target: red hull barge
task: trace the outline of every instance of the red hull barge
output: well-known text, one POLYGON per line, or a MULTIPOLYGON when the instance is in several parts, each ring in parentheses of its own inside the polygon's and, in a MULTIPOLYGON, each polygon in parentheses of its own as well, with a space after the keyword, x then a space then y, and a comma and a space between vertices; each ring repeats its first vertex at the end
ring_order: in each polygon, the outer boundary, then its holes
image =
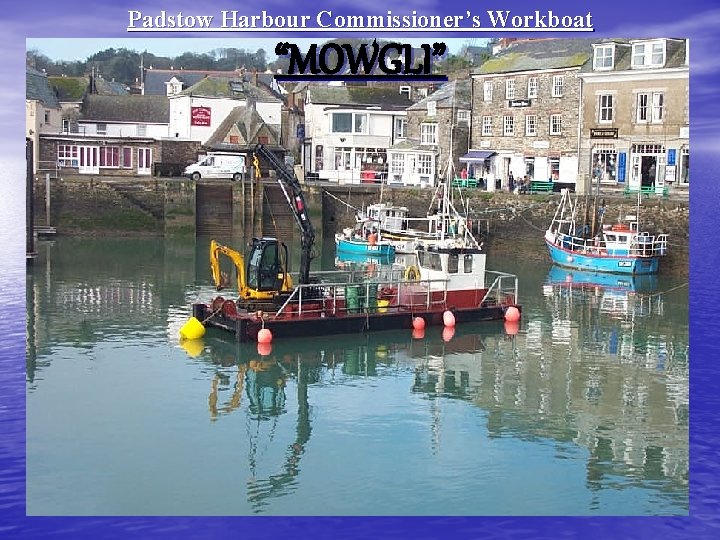
POLYGON ((438 249, 418 250, 416 257, 417 264, 379 279, 366 277, 361 282, 352 274, 345 274, 343 280, 338 280, 339 272, 314 274, 315 283, 298 286, 278 304, 253 305, 244 310, 241 303, 219 296, 208 303, 193 304, 193 316, 207 327, 217 328, 233 333, 238 342, 257 341, 259 331, 264 328, 271 331, 273 340, 305 336, 331 335, 414 328, 413 320, 421 316, 425 326, 443 326, 446 322, 446 312, 451 312, 456 324, 473 321, 503 320, 509 307, 520 309, 517 296, 517 276, 510 274, 485 270, 485 254, 476 249, 438 249))

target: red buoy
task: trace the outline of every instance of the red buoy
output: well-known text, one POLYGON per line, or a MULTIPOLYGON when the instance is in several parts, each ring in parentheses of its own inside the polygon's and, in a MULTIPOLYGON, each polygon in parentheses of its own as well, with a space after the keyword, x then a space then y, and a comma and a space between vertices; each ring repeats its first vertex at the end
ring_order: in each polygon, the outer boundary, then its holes
POLYGON ((511 322, 515 322, 519 321, 520 317, 520 312, 518 308, 514 306, 507 307, 505 314, 505 320, 511 322))
POLYGON ((519 322, 515 321, 505 321, 504 326, 505 331, 507 335, 517 335, 519 331, 519 326, 520 326, 519 322))
POLYGON ((448 327, 454 327, 456 322, 454 314, 449 310, 446 310, 443 315, 443 321, 445 326, 448 327))
POLYGON ((263 328, 258 332, 257 341, 260 344, 268 344, 272 342, 272 334, 270 330, 265 328, 263 328))
POLYGON ((267 356, 271 354, 272 350, 272 344, 270 343, 260 343, 260 341, 257 345, 257 351, 260 356, 267 356))
POLYGON ((424 328, 419 329, 415 328, 413 328, 412 335, 413 339, 423 339, 425 334, 425 332, 424 328))
POLYGON ((424 330, 425 326, 425 320, 421 317, 417 316, 419 317, 414 317, 412 323, 414 329, 420 330, 424 330))

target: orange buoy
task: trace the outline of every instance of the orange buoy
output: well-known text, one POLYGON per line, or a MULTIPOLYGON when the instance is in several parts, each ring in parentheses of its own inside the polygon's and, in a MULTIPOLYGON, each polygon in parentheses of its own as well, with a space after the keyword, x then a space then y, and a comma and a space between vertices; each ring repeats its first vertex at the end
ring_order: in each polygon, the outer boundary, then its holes
POLYGON ((507 307, 505 314, 505 320, 511 322, 515 322, 519 321, 520 317, 520 312, 518 308, 514 306, 507 307))
POLYGON ((413 329, 424 330, 425 326, 425 320, 421 317, 418 316, 413 318, 412 323, 413 329))
POLYGON ((412 335, 413 339, 423 339, 425 334, 425 332, 424 328, 413 328, 412 335))
POLYGON ((446 310, 443 315, 443 322, 446 327, 450 327, 450 328, 454 327, 456 322, 454 314, 449 310, 446 310))
POLYGON ((257 346, 257 350, 258 354, 262 356, 266 356, 270 355, 272 351, 272 347, 271 343, 264 343, 258 342, 257 346))
POLYGON ((272 341, 272 334, 270 330, 265 328, 263 328, 258 332, 257 341, 260 344, 270 344, 272 341))
POLYGON ((448 342, 454 337, 455 331, 455 327, 453 326, 445 326, 442 333, 442 338, 444 342, 448 342))
POLYGON ((511 335, 516 335, 519 331, 519 327, 520 325, 518 321, 512 321, 506 320, 504 324, 504 327, 506 334, 511 335))

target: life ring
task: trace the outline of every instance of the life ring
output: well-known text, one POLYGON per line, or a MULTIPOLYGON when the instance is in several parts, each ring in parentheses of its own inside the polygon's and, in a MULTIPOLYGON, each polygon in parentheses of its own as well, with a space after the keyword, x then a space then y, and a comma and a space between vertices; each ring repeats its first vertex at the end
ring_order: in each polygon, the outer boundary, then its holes
POLYGON ((407 281, 419 281, 420 277, 420 272, 417 266, 413 265, 407 267, 404 273, 404 279, 407 281))

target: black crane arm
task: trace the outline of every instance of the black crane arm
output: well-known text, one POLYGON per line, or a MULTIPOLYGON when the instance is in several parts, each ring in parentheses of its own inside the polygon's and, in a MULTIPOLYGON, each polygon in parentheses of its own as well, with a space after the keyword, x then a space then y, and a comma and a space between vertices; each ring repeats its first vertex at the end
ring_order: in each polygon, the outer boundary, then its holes
POLYGON ((282 187, 290 188, 292 198, 289 197, 287 191, 283 189, 294 217, 301 232, 301 258, 299 276, 299 284, 306 284, 310 283, 310 263, 313 257, 312 250, 315 239, 315 232, 307 211, 307 206, 301 184, 293 172, 288 170, 285 164, 261 144, 255 146, 254 153, 264 159, 276 171, 278 181, 282 187))

